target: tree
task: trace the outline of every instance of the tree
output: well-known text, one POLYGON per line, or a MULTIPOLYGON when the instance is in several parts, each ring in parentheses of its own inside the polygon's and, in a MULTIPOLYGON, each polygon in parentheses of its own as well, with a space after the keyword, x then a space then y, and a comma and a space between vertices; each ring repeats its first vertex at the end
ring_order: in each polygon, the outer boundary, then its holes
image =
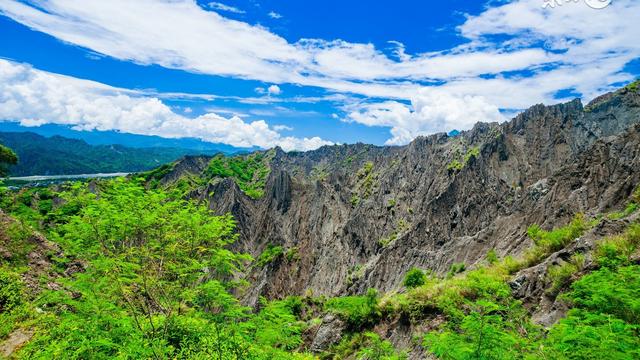
POLYGON ((405 287, 410 288, 415 288, 424 285, 426 282, 426 275, 421 269, 415 268, 410 269, 405 276, 403 283, 405 287))
POLYGON ((13 165, 17 164, 18 160, 17 156, 10 148, 0 145, 0 176, 5 176, 8 174, 7 167, 9 165, 13 165))

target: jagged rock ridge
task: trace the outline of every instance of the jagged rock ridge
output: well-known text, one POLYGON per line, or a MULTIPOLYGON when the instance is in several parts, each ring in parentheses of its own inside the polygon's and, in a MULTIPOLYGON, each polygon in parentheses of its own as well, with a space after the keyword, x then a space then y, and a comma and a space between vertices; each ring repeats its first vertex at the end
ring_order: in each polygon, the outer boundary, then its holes
MULTIPOLYGON (((469 267, 483 259, 490 249, 495 249, 499 255, 518 254, 532 245, 525 232, 530 224, 536 223, 546 228, 565 224, 576 213, 597 214, 619 206, 640 181, 640 93, 623 89, 598 98, 584 107, 579 100, 552 106, 536 105, 505 124, 478 124, 471 130, 452 137, 443 134, 421 137, 404 147, 379 147, 361 144, 323 147, 315 151, 286 153, 276 148, 263 198, 255 200, 245 195, 231 179, 214 181, 195 190, 190 196, 206 200, 217 213, 232 213, 238 221, 240 237, 236 247, 258 257, 268 245, 281 246, 285 252, 266 266, 253 268, 248 277, 251 287, 245 296, 248 303, 255 304, 259 297, 276 298, 312 291, 314 295, 338 295, 364 292, 371 286, 385 292, 398 287, 407 270, 414 266, 445 273, 453 263, 464 262, 469 267)), ((189 157, 177 164, 163 181, 169 183, 187 174, 202 175, 209 159, 189 157)))

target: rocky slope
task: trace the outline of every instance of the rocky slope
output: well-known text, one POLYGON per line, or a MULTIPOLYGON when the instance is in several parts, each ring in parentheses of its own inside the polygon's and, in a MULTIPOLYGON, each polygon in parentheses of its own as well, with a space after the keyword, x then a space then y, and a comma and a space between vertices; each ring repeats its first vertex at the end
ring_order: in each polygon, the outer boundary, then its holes
MULTIPOLYGON (((248 276, 251 286, 245 297, 248 304, 255 304, 259 297, 276 298, 313 291, 314 295, 337 295, 363 293, 371 286, 385 292, 399 287, 405 272, 414 266, 445 274, 454 263, 465 263, 468 268, 483 259, 489 250, 495 249, 500 256, 519 254, 532 245, 525 232, 530 224, 540 224, 544 229, 565 224, 577 213, 599 214, 620 206, 640 181, 640 96, 637 91, 624 89, 599 97, 584 107, 579 100, 552 106, 536 105, 505 124, 480 124, 456 137, 439 134, 419 138, 404 147, 378 147, 360 144, 325 147, 306 153, 273 151, 264 196, 257 200, 246 196, 231 179, 215 179, 197 187, 190 195, 208 202, 216 213, 232 213, 238 221, 241 236, 237 246, 257 258, 268 247, 280 246, 283 250, 264 266, 255 266, 248 276)), ((204 176, 209 158, 189 157, 176 164, 163 180, 166 185, 188 175, 204 176)), ((523 290, 522 297, 535 296, 534 291, 523 290)))

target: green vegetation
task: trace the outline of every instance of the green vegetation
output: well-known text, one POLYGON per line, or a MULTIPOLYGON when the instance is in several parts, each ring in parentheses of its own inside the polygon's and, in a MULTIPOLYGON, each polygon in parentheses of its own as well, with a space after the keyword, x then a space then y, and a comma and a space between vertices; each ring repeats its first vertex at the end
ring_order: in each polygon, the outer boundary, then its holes
POLYGON ((461 273, 465 271, 466 267, 465 263, 456 263, 452 264, 450 269, 448 273, 447 272, 447 277, 452 277, 457 274, 461 273))
POLYGON ((406 355, 395 350, 389 341, 383 340, 375 332, 368 332, 350 334, 345 337, 338 345, 333 347, 330 351, 324 353, 322 359, 344 359, 356 356, 357 359, 366 360, 401 360, 406 359, 406 355))
POLYGON ((275 246, 271 244, 269 244, 256 261, 256 266, 263 267, 271 263, 284 254, 283 247, 279 246, 275 246))
POLYGON ((0 144, 0 176, 6 176, 8 172, 7 167, 9 165, 13 165, 17 164, 18 159, 14 151, 7 147, 0 144))
POLYGON ((471 147, 463 154, 461 154, 460 150, 456 149, 454 157, 455 157, 447 166, 447 170, 451 172, 457 172, 461 170, 468 164, 471 159, 478 158, 480 154, 480 147, 471 147))
POLYGON ((356 173, 357 182, 351 198, 351 203, 354 207, 358 205, 360 201, 366 199, 371 196, 377 184, 376 184, 378 176, 374 171, 374 162, 366 162, 360 170, 356 173))
POLYGON ((427 277, 424 271, 420 269, 416 268, 411 268, 406 274, 403 283, 404 286, 408 288, 415 288, 423 285, 426 283, 427 277))
MULTIPOLYGON (((246 255, 234 253, 227 248, 236 240, 235 224, 231 216, 213 216, 206 208, 187 201, 172 198, 164 191, 145 189, 143 181, 118 179, 98 182, 99 196, 89 191, 86 185, 75 184, 54 195, 64 203, 52 206, 44 215, 22 211, 25 204, 38 205, 36 199, 45 189, 17 193, 13 200, 3 203, 20 205, 8 209, 17 218, 31 221, 34 216, 40 217, 34 224, 61 248, 61 254, 50 255, 54 272, 42 275, 40 292, 27 289, 20 279, 21 272, 31 272, 17 256, 0 259, 0 340, 19 327, 35 331, 33 339, 17 354, 18 358, 219 358, 282 359, 308 357, 296 352, 302 341, 301 334, 307 324, 297 318, 298 307, 295 301, 264 302, 257 314, 242 306, 230 293, 242 288, 244 283, 234 279, 252 259, 246 255), (84 270, 70 277, 62 275, 71 262, 83 264, 84 270), (29 203, 27 194, 33 197, 29 203)), ((0 234, 12 238, 11 250, 21 241, 26 242, 20 226, 9 232, 3 227, 0 234)), ((9 242, 2 240, 2 248, 9 242)))
POLYGON ((497 253, 495 249, 492 249, 487 253, 486 258, 487 262, 492 265, 498 262, 499 260, 497 253))
POLYGON ((640 186, 638 186, 633 193, 631 197, 631 201, 627 203, 627 204, 624 210, 608 214, 608 218, 613 220, 617 220, 625 218, 634 213, 640 208, 640 186))
POLYGON ((387 237, 380 239, 378 243, 380 247, 384 248, 388 246, 396 240, 403 233, 409 228, 409 223, 403 219, 399 219, 392 233, 387 237))
POLYGON ((162 179, 169 174, 174 170, 174 166, 173 162, 168 164, 164 164, 161 166, 150 171, 140 174, 148 183, 150 188, 154 189, 158 188, 162 179))
POLYGON ((551 283, 551 287, 547 291, 547 293, 554 296, 570 282, 572 276, 580 271, 584 270, 585 256, 582 254, 576 254, 571 257, 570 261, 559 265, 553 266, 548 269, 547 275, 551 283))
MULTIPOLYGON (((0 132, 0 143, 13 149, 18 156, 20 160, 17 164, 8 168, 12 176, 80 174, 127 172, 138 172, 152 169, 166 163, 174 161, 186 155, 214 154, 214 151, 201 151, 185 149, 160 147, 154 148, 131 148, 119 145, 90 145, 81 140, 71 139, 56 136, 48 138, 32 133, 8 133, 0 132)), ((0 147, 0 159, 5 152, 0 147)), ((15 160, 7 163, 16 164, 15 160)))
POLYGON ((274 154, 273 150, 266 152, 258 152, 247 155, 229 157, 222 155, 217 155, 211 160, 205 173, 209 179, 218 178, 232 178, 243 192, 253 199, 257 199, 263 196, 267 178, 271 170, 269 163, 274 154))
POLYGON ((464 168, 464 164, 458 160, 457 159, 453 159, 449 164, 448 163, 447 170, 452 171, 459 171, 463 169, 464 168))
POLYGON ((374 325, 379 319, 381 315, 380 309, 378 305, 378 295, 377 291, 373 289, 369 289, 366 296, 352 296, 330 299, 325 304, 325 309, 338 315, 346 322, 351 331, 357 331, 369 326, 374 325))
POLYGON ((583 277, 572 285, 572 290, 563 297, 572 304, 573 309, 551 329, 547 338, 543 342, 545 358, 564 359, 632 359, 640 357, 640 339, 638 335, 640 320, 640 265, 615 268, 603 268, 583 277))
POLYGON ((349 285, 356 281, 360 279, 364 276, 365 266, 361 264, 358 264, 353 267, 349 269, 347 277, 347 282, 349 285))
POLYGON ((537 225, 533 225, 528 228, 527 233, 534 242, 535 246, 525 253, 524 262, 520 267, 528 266, 532 266, 538 263, 545 257, 556 251, 562 249, 572 241, 583 235, 586 230, 596 224, 587 221, 583 214, 577 214, 571 222, 566 226, 549 231, 544 231, 537 225))
MULTIPOLYGON (((250 266, 265 266, 280 258, 290 262, 298 257, 298 249, 269 244, 254 263, 250 256, 229 250, 238 236, 231 215, 215 216, 204 206, 185 200, 173 192, 145 186, 156 175, 146 174, 142 178, 99 181, 90 187, 79 182, 54 188, 36 188, 10 192, 2 190, 0 207, 15 219, 0 214, 0 248, 11 255, 0 257, 0 342, 18 329, 33 331, 34 337, 16 354, 16 358, 227 359, 318 359, 305 351, 306 330, 314 331, 323 312, 334 313, 348 325, 343 340, 318 356, 325 359, 405 359, 405 355, 381 337, 387 325, 402 321, 418 328, 426 323, 435 326, 418 339, 429 352, 441 359, 634 359, 640 357, 640 265, 636 264, 640 240, 640 224, 632 223, 623 233, 603 239, 590 254, 575 254, 563 264, 548 268, 549 293, 571 308, 567 315, 547 331, 533 324, 528 309, 514 297, 509 283, 515 270, 534 264, 583 235, 595 222, 578 214, 568 225, 547 231, 534 224, 527 231, 535 245, 518 260, 508 257, 500 260, 493 249, 487 253, 485 261, 468 269, 464 263, 453 264, 448 275, 440 277, 415 268, 408 271, 403 282, 406 289, 381 296, 372 288, 366 295, 331 298, 292 297, 277 301, 261 300, 256 310, 244 307, 234 295, 244 291, 246 284, 242 275, 250 266), (31 253, 40 251, 38 258, 50 262, 50 271, 36 273, 27 265, 31 253), (32 240, 36 229, 56 245, 55 249, 32 240), (81 270, 69 275, 68 271, 74 266, 81 270)), ((364 276, 365 266, 357 264, 349 273, 349 282, 364 276)), ((232 178, 238 176, 231 165, 223 162, 216 171, 230 170, 232 178)), ((260 167, 253 169, 253 180, 260 167)), ((396 227, 406 228, 406 221, 396 227)))
POLYGON ((311 178, 316 180, 319 181, 324 181, 328 178, 329 174, 328 169, 328 165, 324 164, 320 165, 318 165, 313 167, 310 174, 311 178))

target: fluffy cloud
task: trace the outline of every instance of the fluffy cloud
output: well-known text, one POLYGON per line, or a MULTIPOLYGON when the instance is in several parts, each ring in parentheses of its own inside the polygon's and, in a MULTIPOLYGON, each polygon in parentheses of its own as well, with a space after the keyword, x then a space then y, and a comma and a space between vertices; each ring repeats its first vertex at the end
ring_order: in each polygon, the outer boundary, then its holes
POLYGON ((282 91, 281 90, 279 86, 275 85, 272 85, 268 87, 267 91, 269 95, 280 95, 282 91))
POLYGON ((283 137, 264 121, 244 122, 238 115, 227 118, 211 112, 192 119, 175 113, 158 98, 138 95, 134 92, 110 87, 99 83, 57 75, 33 69, 27 66, 0 59, 0 118, 18 122, 25 126, 38 126, 48 123, 69 125, 78 130, 116 130, 134 134, 155 135, 172 138, 191 137, 218 143, 224 143, 241 147, 249 147, 256 146, 264 148, 279 146, 286 150, 310 150, 330 143, 317 137, 307 138, 283 137))
POLYGON ((385 144, 391 145, 404 145, 418 136, 431 134, 446 129, 466 129, 472 127, 477 122, 500 122, 505 120, 496 106, 489 103, 482 96, 454 96, 447 92, 437 90, 423 89, 411 101, 411 105, 404 104, 396 101, 391 101, 353 106, 351 110, 347 107, 348 113, 347 120, 370 126, 381 126, 390 127, 392 136, 385 144))
MULTIPOLYGON (((399 112, 404 105, 400 101, 411 101, 408 118, 420 122, 413 126, 409 120, 391 125, 394 143, 431 130, 447 130, 436 126, 449 126, 460 129, 470 126, 462 117, 431 117, 423 115, 417 104, 446 98, 449 105, 472 101, 463 107, 479 106, 475 102, 482 94, 482 102, 501 109, 520 109, 534 103, 566 100, 556 97, 558 90, 573 89, 587 100, 619 83, 632 80, 633 76, 623 70, 628 63, 640 57, 640 2, 633 0, 617 0, 604 10, 593 10, 581 2, 570 2, 552 9, 542 7, 543 0, 522 0, 491 2, 491 6, 476 16, 469 16, 456 30, 468 43, 443 51, 408 55, 401 43, 391 42, 395 47, 389 55, 372 44, 352 43, 340 40, 304 39, 292 43, 260 26, 228 19, 200 7, 192 0, 155 1, 151 0, 126 1, 51 0, 33 5, 13 0, 0 1, 1 13, 27 26, 98 53, 143 64, 154 64, 187 71, 257 80, 273 84, 290 83, 324 88, 333 92, 357 94, 379 99, 380 104, 368 103, 352 115, 365 114, 372 109, 393 105, 399 112)), ((495 111, 481 113, 488 116, 484 121, 495 119, 495 111)), ((425 107, 443 109, 441 104, 431 103, 425 107)), ((261 94, 276 94, 260 87, 261 94)))

